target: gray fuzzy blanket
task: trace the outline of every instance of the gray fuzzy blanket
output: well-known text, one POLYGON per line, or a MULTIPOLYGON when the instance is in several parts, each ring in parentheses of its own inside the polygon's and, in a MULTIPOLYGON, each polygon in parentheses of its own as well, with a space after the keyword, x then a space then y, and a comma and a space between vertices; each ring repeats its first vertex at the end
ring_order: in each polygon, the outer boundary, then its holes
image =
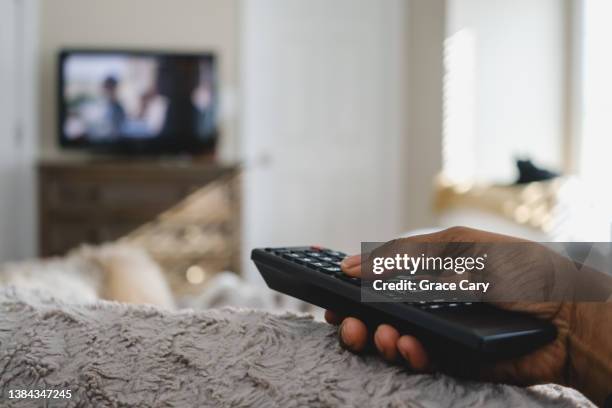
POLYGON ((564 407, 591 406, 579 392, 556 385, 549 385, 526 388, 462 381, 442 375, 414 375, 404 369, 387 364, 374 356, 364 357, 354 355, 338 347, 334 328, 306 317, 291 314, 277 315, 253 311, 235 310, 185 311, 171 312, 143 306, 131 306, 110 302, 70 305, 42 296, 19 293, 14 289, 0 290, 0 376, 1 406, 50 406, 101 407, 140 406, 169 407, 421 407, 527 406, 564 407), (63 400, 9 400, 9 389, 71 389, 72 398, 63 400))

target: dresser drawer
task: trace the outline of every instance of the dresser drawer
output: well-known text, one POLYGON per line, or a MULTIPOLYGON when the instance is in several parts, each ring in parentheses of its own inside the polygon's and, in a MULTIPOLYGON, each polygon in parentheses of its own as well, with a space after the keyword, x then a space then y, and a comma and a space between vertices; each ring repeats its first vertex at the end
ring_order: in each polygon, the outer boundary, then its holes
POLYGON ((196 190, 198 186, 187 186, 178 184, 150 182, 142 183, 123 182, 119 181, 106 184, 82 181, 68 182, 47 180, 48 185, 43 190, 46 197, 42 198, 47 202, 48 208, 57 208, 61 209, 100 206, 104 208, 117 208, 128 207, 132 208, 143 207, 168 208, 179 201, 191 192, 196 190))

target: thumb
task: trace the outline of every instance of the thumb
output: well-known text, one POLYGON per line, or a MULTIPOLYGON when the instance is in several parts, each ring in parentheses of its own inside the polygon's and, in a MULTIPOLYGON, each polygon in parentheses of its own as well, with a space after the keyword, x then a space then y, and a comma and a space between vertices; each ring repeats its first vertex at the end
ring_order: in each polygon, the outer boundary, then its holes
POLYGON ((360 278, 362 274, 361 266, 362 264, 362 257, 361 253, 356 255, 349 256, 343 259, 340 266, 344 273, 350 276, 360 278))

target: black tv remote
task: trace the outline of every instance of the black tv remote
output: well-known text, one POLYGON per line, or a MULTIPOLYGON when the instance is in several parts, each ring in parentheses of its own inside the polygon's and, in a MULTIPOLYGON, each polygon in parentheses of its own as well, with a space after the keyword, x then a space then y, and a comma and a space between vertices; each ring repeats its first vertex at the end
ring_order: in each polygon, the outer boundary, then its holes
POLYGON ((556 329, 552 324, 524 314, 502 310, 482 302, 361 302, 361 283, 359 278, 349 277, 341 271, 340 264, 346 254, 316 246, 303 247, 271 248, 253 249, 251 257, 267 284, 270 288, 343 315, 357 317, 373 328, 382 323, 391 324, 402 333, 415 335, 433 352, 444 359, 493 361, 524 355, 556 338, 556 329))

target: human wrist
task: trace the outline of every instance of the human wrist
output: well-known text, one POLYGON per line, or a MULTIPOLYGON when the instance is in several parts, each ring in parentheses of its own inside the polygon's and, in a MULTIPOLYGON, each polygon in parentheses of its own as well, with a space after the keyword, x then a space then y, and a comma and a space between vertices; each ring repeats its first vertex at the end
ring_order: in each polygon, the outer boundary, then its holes
POLYGON ((612 329, 612 303, 596 302, 582 302, 571 305, 567 350, 567 365, 566 380, 568 385, 580 391, 598 405, 602 405, 612 390, 612 349, 608 336, 612 329))

